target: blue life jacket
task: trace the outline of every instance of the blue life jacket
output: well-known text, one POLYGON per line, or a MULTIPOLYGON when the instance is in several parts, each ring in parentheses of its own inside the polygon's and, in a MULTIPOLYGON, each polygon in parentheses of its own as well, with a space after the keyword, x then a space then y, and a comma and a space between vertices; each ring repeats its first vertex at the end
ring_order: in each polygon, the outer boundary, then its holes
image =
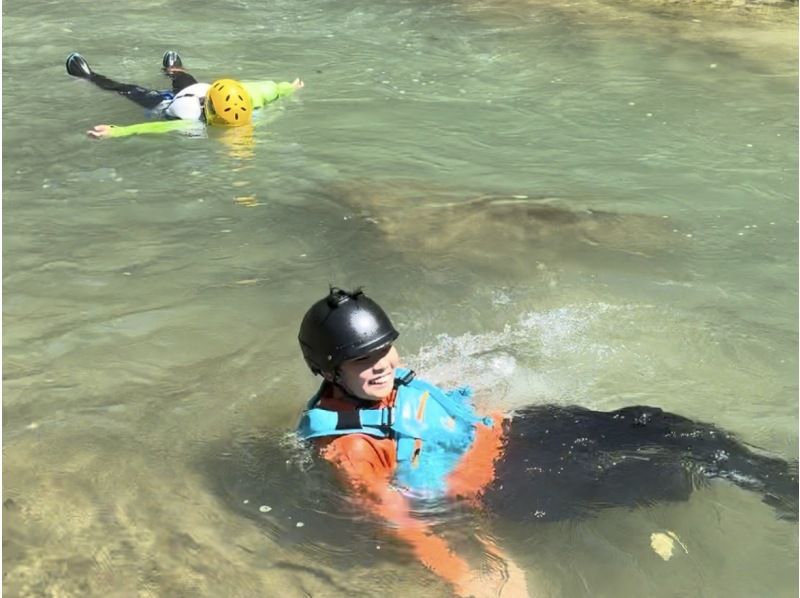
POLYGON ((394 407, 338 412, 316 407, 320 400, 319 392, 310 400, 298 426, 298 435, 305 440, 322 437, 349 434, 365 434, 378 438, 391 438, 395 440, 397 465, 394 483, 421 496, 432 496, 445 494, 447 477, 474 441, 476 424, 493 425, 492 419, 478 417, 470 400, 473 392, 467 386, 446 392, 431 384, 414 378, 414 371, 397 368, 395 382, 397 393, 394 407))

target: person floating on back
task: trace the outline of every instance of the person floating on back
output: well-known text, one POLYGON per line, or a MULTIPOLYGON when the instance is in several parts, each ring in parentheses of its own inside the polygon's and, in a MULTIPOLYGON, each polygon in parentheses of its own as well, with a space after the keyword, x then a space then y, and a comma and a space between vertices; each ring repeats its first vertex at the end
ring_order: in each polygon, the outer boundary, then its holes
POLYGON ((147 110, 151 118, 162 119, 127 126, 97 125, 86 134, 93 138, 125 137, 130 135, 191 129, 201 123, 214 126, 244 126, 252 123, 252 112, 303 87, 303 82, 298 78, 292 82, 256 81, 241 82, 233 79, 218 79, 210 84, 199 82, 183 69, 181 57, 175 51, 167 51, 162 58, 162 70, 171 78, 172 90, 156 90, 133 84, 115 81, 94 71, 79 53, 71 53, 66 59, 66 70, 69 75, 89 81, 104 90, 113 91, 129 99, 147 110))

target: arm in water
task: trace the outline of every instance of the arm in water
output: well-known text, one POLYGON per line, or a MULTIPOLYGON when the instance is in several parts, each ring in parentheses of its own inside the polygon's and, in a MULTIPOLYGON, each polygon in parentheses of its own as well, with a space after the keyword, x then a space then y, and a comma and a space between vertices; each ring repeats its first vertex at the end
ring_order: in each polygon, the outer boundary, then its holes
POLYGON ((97 139, 124 137, 141 134, 159 134, 178 130, 183 131, 194 129, 202 130, 204 126, 196 121, 182 120, 170 120, 166 121, 153 121, 124 126, 108 125, 98 125, 86 132, 89 137, 97 139))
POLYGON ((280 98, 290 95, 297 90, 304 87, 304 83, 299 78, 291 82, 257 81, 244 81, 242 84, 250 95, 251 97, 254 109, 262 108, 267 104, 280 98))
POLYGON ((481 539, 484 549, 498 561, 497 566, 488 572, 473 571, 467 561, 456 553, 443 538, 435 534, 425 522, 412 516, 408 499, 390 485, 394 459, 372 439, 364 435, 354 434, 321 441, 323 457, 332 463, 350 490, 355 503, 361 508, 387 522, 392 533, 410 546, 417 557, 427 568, 452 585, 459 597, 487 598, 492 597, 525 598, 527 594, 524 572, 515 564, 492 541, 481 539))

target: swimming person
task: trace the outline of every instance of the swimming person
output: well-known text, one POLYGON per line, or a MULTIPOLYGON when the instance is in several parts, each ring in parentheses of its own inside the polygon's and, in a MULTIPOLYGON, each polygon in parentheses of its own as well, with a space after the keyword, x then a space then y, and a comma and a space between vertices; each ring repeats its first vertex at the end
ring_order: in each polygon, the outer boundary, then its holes
POLYGON ((461 501, 517 521, 562 519, 584 516, 604 507, 645 505, 655 501, 686 500, 695 486, 710 478, 724 478, 760 494, 785 517, 797 519, 797 464, 755 453, 724 430, 650 407, 636 406, 603 413, 575 406, 535 405, 508 415, 478 412, 467 387, 446 391, 416 377, 413 371, 402 368, 394 343, 400 335, 383 309, 360 290, 351 292, 331 287, 327 296, 314 303, 302 319, 298 339, 308 368, 324 378, 319 390, 309 402, 298 425, 298 437, 312 442, 317 453, 334 466, 356 504, 389 524, 387 529, 409 545, 423 564, 450 584, 459 596, 525 596, 525 573, 494 543, 478 538, 488 553, 505 566, 483 574, 433 531, 429 523, 413 514, 415 505, 438 500, 461 501))
POLYGON ((136 134, 155 133, 192 128, 198 123, 223 126, 243 126, 252 123, 252 111, 291 94, 305 85, 299 78, 291 82, 258 81, 242 82, 231 79, 219 79, 209 84, 199 82, 183 69, 181 57, 175 51, 167 51, 162 58, 162 69, 172 81, 172 90, 156 90, 129 83, 115 81, 94 71, 80 54, 74 52, 67 57, 66 70, 72 76, 87 80, 104 90, 113 91, 129 99, 147 110, 150 118, 165 119, 125 126, 98 125, 86 133, 93 138, 122 137, 136 134))

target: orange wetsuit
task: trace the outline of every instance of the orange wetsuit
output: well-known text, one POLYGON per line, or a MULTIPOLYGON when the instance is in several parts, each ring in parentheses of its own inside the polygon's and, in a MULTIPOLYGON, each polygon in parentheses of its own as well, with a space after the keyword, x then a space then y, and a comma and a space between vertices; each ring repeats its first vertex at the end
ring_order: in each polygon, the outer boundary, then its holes
MULTIPOLYGON (((410 545, 419 559, 434 572, 458 588, 469 576, 470 569, 466 561, 454 553, 443 539, 432 533, 424 522, 411 516, 408 499, 391 484, 397 463, 395 441, 387 438, 377 438, 366 434, 354 433, 338 436, 323 437, 315 441, 323 457, 333 464, 353 493, 354 498, 362 507, 390 523, 392 532, 410 545)), ((503 428, 500 413, 491 415, 495 425, 490 427, 482 424, 477 424, 473 443, 448 477, 448 496, 477 500, 482 489, 493 481, 495 473, 494 464, 501 451, 503 428)), ((322 392, 318 408, 340 412, 365 408, 363 404, 357 404, 352 399, 335 397, 331 386, 322 392)), ((394 406, 396 390, 384 399, 366 407, 370 409, 379 409, 394 406)))

